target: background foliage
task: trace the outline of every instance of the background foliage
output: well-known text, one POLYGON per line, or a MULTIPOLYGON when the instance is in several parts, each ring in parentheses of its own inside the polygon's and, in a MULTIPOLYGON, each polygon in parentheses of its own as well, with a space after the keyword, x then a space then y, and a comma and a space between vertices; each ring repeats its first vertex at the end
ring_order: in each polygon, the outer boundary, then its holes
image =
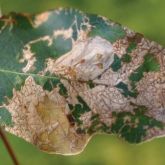
MULTIPOLYGON (((142 33, 151 40, 155 40, 165 46, 165 39, 164 41, 165 31, 165 23, 164 19, 165 11, 164 9, 165 5, 165 1, 161 0, 93 0, 0 0, 0 6, 3 13, 7 13, 12 11, 23 12, 28 12, 35 13, 44 11, 50 9, 61 7, 71 7, 78 8, 83 11, 90 13, 96 13, 107 17, 129 27, 130 28, 142 33)), ((132 145, 128 144, 117 138, 112 136, 103 135, 99 135, 94 138, 88 145, 84 152, 80 155, 67 157, 58 155, 49 155, 39 151, 36 148, 20 139, 11 135, 8 135, 10 141, 22 165, 37 165, 35 164, 46 165, 64 164, 71 165, 129 165, 147 165, 145 164, 154 165, 164 165, 165 163, 164 151, 165 145, 165 138, 156 139, 144 144, 138 145, 132 145)), ((0 165, 13 165, 1 141, 0 142, 0 165)))

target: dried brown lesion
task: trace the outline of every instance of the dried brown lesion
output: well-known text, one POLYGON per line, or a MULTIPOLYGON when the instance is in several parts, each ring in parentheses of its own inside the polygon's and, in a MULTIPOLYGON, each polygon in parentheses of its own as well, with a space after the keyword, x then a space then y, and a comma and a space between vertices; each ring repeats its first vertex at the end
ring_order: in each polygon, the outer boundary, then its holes
POLYGON ((68 118, 69 112, 68 105, 64 97, 60 96, 58 89, 56 88, 50 92, 43 90, 41 86, 37 85, 32 77, 28 77, 25 82, 24 86, 22 87, 20 91, 13 91, 13 97, 10 101, 6 106, 12 115, 12 119, 14 123, 13 127, 6 127, 6 130, 16 135, 37 146, 42 150, 50 153, 69 154, 75 154, 81 152, 84 148, 88 141, 90 137, 88 134, 77 134, 76 129, 76 125, 72 125, 70 120, 68 118))
POLYGON ((44 102, 39 103, 39 104, 36 108, 39 116, 44 124, 45 128, 41 133, 39 133, 35 140, 36 145, 41 149, 46 151, 48 152, 66 154, 74 154, 80 152, 84 147, 88 140, 89 136, 88 134, 79 135, 76 133, 74 125, 70 125, 70 121, 68 119, 66 112, 65 113, 66 109, 67 108, 65 104, 57 104, 53 101, 47 98, 45 98, 44 102))

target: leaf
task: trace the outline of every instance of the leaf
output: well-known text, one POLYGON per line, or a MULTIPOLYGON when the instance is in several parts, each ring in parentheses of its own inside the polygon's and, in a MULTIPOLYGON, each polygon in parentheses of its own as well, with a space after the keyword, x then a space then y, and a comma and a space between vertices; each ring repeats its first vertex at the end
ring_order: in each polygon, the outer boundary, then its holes
POLYGON ((10 126, 12 125, 11 119, 11 115, 8 110, 4 108, 0 108, 0 124, 1 126, 5 125, 10 126))
POLYGON ((120 58, 116 55, 114 56, 114 60, 111 66, 111 67, 114 72, 118 71, 121 67, 121 62, 120 58))
POLYGON ((91 137, 98 133, 102 133, 115 134, 120 137, 131 143, 139 143, 155 137, 164 136, 165 110, 164 97, 165 99, 165 57, 165 49, 160 45, 145 38, 140 34, 120 25, 101 16, 83 13, 75 9, 60 9, 58 10, 50 11, 35 15, 11 13, 0 18, 0 123, 7 131, 16 135, 35 145, 42 150, 51 153, 56 153, 66 155, 71 155, 76 154, 82 151, 91 137))

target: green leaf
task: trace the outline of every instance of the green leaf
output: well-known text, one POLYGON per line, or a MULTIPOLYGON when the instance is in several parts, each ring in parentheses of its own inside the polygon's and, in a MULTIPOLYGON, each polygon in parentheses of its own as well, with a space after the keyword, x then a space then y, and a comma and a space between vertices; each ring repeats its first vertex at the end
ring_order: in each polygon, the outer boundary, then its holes
POLYGON ((160 122, 146 115, 146 111, 149 110, 144 106, 133 105, 135 106, 134 110, 135 114, 128 112, 121 112, 117 113, 115 112, 112 114, 116 117, 116 121, 112 124, 112 131, 113 133, 117 133, 126 140, 131 143, 137 143, 142 141, 142 140, 146 135, 147 130, 148 126, 150 128, 157 127, 161 129, 163 129, 163 124, 160 122))
POLYGON ((136 48, 137 44, 134 42, 131 42, 128 47, 126 51, 128 52, 126 53, 130 53, 136 48))
POLYGON ((131 62, 131 58, 132 59, 130 55, 128 54, 124 54, 121 60, 124 62, 128 63, 131 62))
POLYGON ((137 95, 136 91, 131 91, 128 89, 128 85, 122 82, 119 82, 116 86, 119 90, 120 88, 121 93, 126 97, 130 96, 131 97, 137 97, 137 95))
POLYGON ((114 61, 111 65, 112 70, 115 72, 117 72, 121 67, 121 60, 116 54, 114 57, 114 61))
POLYGON ((145 72, 152 72, 156 71, 155 72, 160 70, 160 64, 159 64, 157 59, 151 54, 147 54, 146 56, 145 54, 144 61, 129 77, 129 80, 135 83, 136 82, 140 81, 142 79, 145 72))
POLYGON ((125 32, 123 28, 122 29, 121 25, 117 24, 118 23, 114 24, 107 20, 107 21, 102 17, 101 16, 93 15, 89 15, 90 23, 92 25, 92 29, 90 33, 90 36, 96 36, 98 35, 110 41, 110 42, 114 42, 119 39, 123 38, 125 36, 125 32))
POLYGON ((4 125, 11 126, 12 124, 12 119, 11 115, 7 109, 5 108, 0 108, 0 125, 4 125))

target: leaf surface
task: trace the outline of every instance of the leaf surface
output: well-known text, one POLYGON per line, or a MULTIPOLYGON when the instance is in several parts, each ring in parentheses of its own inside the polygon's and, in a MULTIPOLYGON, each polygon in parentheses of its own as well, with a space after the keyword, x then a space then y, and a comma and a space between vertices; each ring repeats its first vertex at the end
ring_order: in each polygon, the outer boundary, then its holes
POLYGON ((120 137, 131 143, 139 143, 160 136, 164 136, 165 110, 164 100, 165 96, 165 49, 160 45, 143 37, 142 35, 131 30, 119 24, 100 16, 84 13, 74 9, 61 9, 47 12, 36 15, 11 13, 12 14, 0 17, 0 123, 6 130, 18 136, 35 145, 42 150, 47 152, 68 155, 76 154, 82 151, 91 137, 98 133, 102 133, 115 134, 120 137))

